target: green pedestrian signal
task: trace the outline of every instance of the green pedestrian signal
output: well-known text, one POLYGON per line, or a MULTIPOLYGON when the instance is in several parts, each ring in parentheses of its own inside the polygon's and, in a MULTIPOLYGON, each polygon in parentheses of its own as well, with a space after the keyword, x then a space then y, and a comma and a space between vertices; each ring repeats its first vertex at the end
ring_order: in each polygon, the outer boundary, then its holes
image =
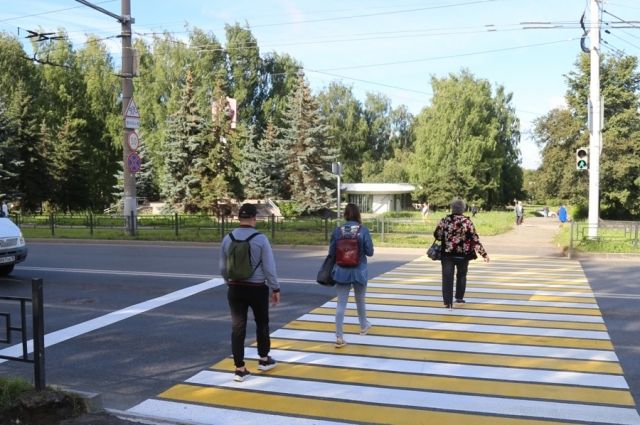
POLYGON ((576 151, 576 166, 577 170, 584 170, 588 169, 588 148, 584 147, 582 148, 578 148, 576 151))

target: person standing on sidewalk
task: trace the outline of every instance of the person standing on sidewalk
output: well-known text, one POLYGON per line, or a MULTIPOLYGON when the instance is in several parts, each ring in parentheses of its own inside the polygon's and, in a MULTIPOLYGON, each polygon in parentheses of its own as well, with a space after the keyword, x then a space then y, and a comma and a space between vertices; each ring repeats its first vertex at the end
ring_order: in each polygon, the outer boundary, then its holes
POLYGON ((456 198, 451 204, 451 213, 440 220, 434 232, 434 238, 443 241, 443 246, 441 259, 442 275, 442 290, 444 304, 450 311, 453 307, 453 279, 455 271, 456 278, 455 303, 465 303, 464 297, 466 289, 466 279, 469 260, 477 258, 476 251, 482 256, 485 262, 489 262, 489 257, 480 241, 474 225, 470 219, 462 214, 466 209, 465 201, 456 198))
POLYGON ((336 310, 336 348, 341 348, 347 345, 343 336, 343 323, 350 290, 353 287, 357 309, 361 335, 367 334, 372 325, 367 319, 365 299, 368 276, 367 257, 373 256, 374 250, 373 244, 369 229, 362 224, 361 215, 357 205, 350 203, 345 206, 344 215, 345 223, 334 230, 331 236, 329 250, 329 255, 336 259, 336 264, 332 271, 332 276, 336 284, 336 289, 338 300, 336 310), (341 255, 337 252, 340 244, 339 240, 347 236, 357 239, 358 251, 357 265, 349 266, 343 266, 339 264, 341 255))
MULTIPOLYGON (((266 236, 255 230, 257 209, 254 204, 245 203, 240 207, 238 215, 240 226, 224 237, 221 245, 220 266, 221 273, 228 287, 227 295, 232 319, 232 328, 231 341, 235 370, 234 380, 240 382, 250 375, 250 371, 246 368, 244 358, 244 348, 247 324, 248 308, 252 310, 256 325, 256 336, 259 356, 258 369, 264 371, 269 370, 276 366, 276 361, 269 356, 270 347, 269 316, 269 299, 276 306, 280 301, 280 286, 277 279, 275 262, 271 246, 266 236), (248 277, 241 279, 236 279, 229 277, 237 272, 229 271, 229 259, 230 251, 234 253, 240 252, 244 248, 248 248, 248 252, 244 249, 244 257, 250 259, 248 277), (245 240, 248 245, 236 250, 245 240)), ((235 254, 235 258, 242 258, 242 254, 235 254)))

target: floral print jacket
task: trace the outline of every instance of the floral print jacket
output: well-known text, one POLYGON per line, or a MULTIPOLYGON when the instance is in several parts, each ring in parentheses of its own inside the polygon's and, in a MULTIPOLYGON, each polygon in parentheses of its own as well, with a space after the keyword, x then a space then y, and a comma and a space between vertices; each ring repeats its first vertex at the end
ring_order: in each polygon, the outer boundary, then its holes
POLYGON ((440 220, 434 232, 434 236, 438 241, 442 241, 444 232, 444 245, 443 256, 448 256, 465 257, 468 259, 473 259, 477 258, 476 251, 484 258, 488 255, 480 241, 479 237, 471 220, 467 216, 450 214, 440 220))

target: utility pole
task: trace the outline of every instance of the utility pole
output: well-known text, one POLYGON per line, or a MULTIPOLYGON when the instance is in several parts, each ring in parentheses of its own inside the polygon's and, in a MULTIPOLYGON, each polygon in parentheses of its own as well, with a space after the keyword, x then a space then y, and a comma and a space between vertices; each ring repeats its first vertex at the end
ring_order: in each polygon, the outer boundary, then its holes
POLYGON ((122 45, 121 60, 122 64, 121 75, 123 126, 123 165, 124 187, 124 215, 127 233, 134 236, 136 232, 137 214, 137 207, 135 174, 131 171, 128 163, 130 155, 134 152, 128 143, 129 137, 133 130, 132 128, 127 128, 126 122, 128 106, 133 96, 133 64, 132 31, 131 26, 134 20, 131 16, 131 0, 121 0, 121 15, 115 14, 99 6, 93 4, 85 0, 75 0, 78 2, 92 8, 113 18, 121 23, 121 33, 122 45))
POLYGON ((591 121, 589 149, 589 201, 588 224, 588 235, 590 239, 594 239, 598 237, 599 214, 599 189, 600 167, 600 155, 602 143, 602 107, 600 87, 600 13, 599 0, 590 0, 590 91, 591 121))

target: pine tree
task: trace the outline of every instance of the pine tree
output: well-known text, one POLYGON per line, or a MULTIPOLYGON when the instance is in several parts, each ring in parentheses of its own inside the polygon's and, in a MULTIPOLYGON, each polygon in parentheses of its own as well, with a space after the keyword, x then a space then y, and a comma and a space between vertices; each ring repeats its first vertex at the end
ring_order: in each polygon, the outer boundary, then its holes
POLYGON ((179 209, 192 210, 201 196, 202 188, 198 177, 202 172, 203 153, 207 152, 208 127, 198 110, 194 96, 191 73, 188 72, 185 86, 182 92, 178 111, 171 116, 168 123, 164 150, 165 154, 164 160, 165 172, 161 187, 162 193, 170 204, 179 209))
POLYGON ((89 205, 86 175, 83 170, 88 166, 82 155, 82 144, 79 137, 87 123, 82 119, 67 117, 62 126, 55 136, 51 158, 50 167, 54 185, 50 189, 51 194, 50 199, 60 209, 67 212, 85 208, 89 205))
POLYGON ((279 141, 279 150, 282 155, 282 161, 292 200, 296 201, 299 212, 312 212, 329 206, 333 198, 334 184, 332 174, 328 171, 331 162, 335 160, 337 152, 335 148, 331 148, 326 136, 327 130, 320 115, 318 105, 302 73, 296 89, 288 99, 284 122, 288 125, 278 130, 282 137, 279 141))
POLYGON ((244 153, 244 160, 242 164, 242 180, 244 187, 246 196, 250 198, 264 199, 272 197, 278 197, 280 193, 280 184, 283 178, 283 172, 278 154, 277 144, 278 134, 278 129, 269 122, 263 138, 256 143, 252 140, 246 145, 244 153))
POLYGON ((44 200, 46 200, 49 177, 48 166, 44 156, 43 145, 40 137, 38 123, 33 98, 27 94, 23 82, 19 81, 9 112, 11 119, 14 123, 16 131, 15 138, 15 162, 17 175, 12 185, 20 202, 21 211, 33 211, 39 208, 44 200))
POLYGON ((11 197, 15 195, 15 179, 17 175, 15 171, 18 165, 15 161, 16 155, 15 141, 16 137, 16 131, 13 124, 10 119, 5 105, 0 98, 0 197, 11 197))

